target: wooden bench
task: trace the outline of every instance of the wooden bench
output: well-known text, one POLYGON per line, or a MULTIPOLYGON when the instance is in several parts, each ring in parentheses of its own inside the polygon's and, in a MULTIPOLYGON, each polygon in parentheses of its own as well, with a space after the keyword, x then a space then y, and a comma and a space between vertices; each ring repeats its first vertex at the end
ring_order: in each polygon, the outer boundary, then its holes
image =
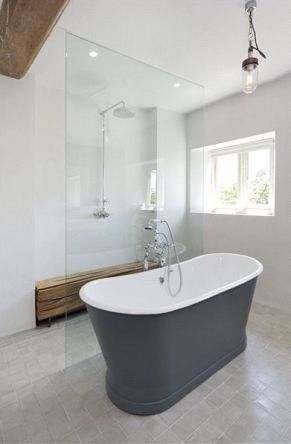
MULTIPOLYGON (((108 267, 81 273, 72 274, 39 281, 36 284, 35 294, 36 308, 36 323, 43 320, 47 320, 50 327, 51 319, 65 314, 83 310, 85 305, 79 296, 79 291, 82 286, 87 283, 94 280, 109 277, 135 273, 143 270, 143 263, 139 261, 131 263, 108 267)), ((153 268, 157 266, 155 263, 151 263, 149 268, 153 268)))

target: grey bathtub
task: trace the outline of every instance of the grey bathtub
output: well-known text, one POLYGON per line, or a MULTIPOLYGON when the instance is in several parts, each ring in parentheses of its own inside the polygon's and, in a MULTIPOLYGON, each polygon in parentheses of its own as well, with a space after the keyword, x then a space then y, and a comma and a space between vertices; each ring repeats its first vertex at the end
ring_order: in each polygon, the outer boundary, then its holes
POLYGON ((80 294, 87 306, 88 312, 98 339, 107 365, 106 386, 107 393, 112 402, 120 408, 130 413, 142 415, 152 415, 166 410, 245 349, 246 345, 246 326, 258 275, 262 272, 262 265, 254 259, 245 256, 228 254, 213 254, 198 257, 182 263, 184 282, 183 291, 176 297, 171 297, 159 281, 161 270, 157 269, 149 272, 91 282, 82 288, 80 294))

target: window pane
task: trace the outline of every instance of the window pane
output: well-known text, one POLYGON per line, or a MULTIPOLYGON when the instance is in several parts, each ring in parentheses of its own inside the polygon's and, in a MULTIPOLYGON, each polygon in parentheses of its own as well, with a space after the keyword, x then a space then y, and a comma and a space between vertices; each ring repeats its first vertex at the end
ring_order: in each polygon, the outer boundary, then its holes
POLYGON ((231 205, 233 206, 237 204, 238 186, 238 154, 230 154, 228 155, 218 156, 216 163, 216 192, 219 206, 227 206, 231 205))
POLYGON ((157 172, 156 170, 152 170, 150 173, 149 182, 149 204, 155 206, 157 202, 157 172))
POLYGON ((256 205, 270 205, 270 151, 271 150, 267 149, 249 152, 249 156, 248 177, 248 190, 249 202, 251 206, 256 205))

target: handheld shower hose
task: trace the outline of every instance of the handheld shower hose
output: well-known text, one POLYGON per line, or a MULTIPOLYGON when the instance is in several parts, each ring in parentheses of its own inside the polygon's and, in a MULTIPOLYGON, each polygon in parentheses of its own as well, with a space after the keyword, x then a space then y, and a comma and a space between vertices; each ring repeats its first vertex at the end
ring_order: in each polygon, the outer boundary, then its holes
POLYGON ((173 297, 177 296, 180 292, 182 288, 183 284, 183 278, 181 266, 178 254, 177 253, 176 246, 173 235, 172 231, 169 224, 166 220, 150 219, 148 225, 148 226, 144 228, 151 230, 155 227, 156 233, 164 237, 166 241, 168 250, 168 254, 167 277, 167 285, 169 293, 173 297), (179 285, 177 290, 173 291, 172 287, 171 276, 171 248, 173 248, 174 253, 178 269, 179 277, 179 285), (157 232, 157 224, 165 224, 168 230, 170 236, 170 240, 171 244, 169 242, 168 238, 165 234, 161 232, 157 232))

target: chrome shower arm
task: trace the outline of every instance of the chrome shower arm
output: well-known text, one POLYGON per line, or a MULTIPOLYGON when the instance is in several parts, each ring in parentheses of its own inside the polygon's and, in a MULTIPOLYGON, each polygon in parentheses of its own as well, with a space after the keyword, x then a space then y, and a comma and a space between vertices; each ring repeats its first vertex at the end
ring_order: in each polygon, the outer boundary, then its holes
POLYGON ((103 116, 109 111, 120 105, 121 105, 125 106, 125 102, 124 101, 120 101, 116 103, 107 108, 100 112, 100 115, 103 116))

